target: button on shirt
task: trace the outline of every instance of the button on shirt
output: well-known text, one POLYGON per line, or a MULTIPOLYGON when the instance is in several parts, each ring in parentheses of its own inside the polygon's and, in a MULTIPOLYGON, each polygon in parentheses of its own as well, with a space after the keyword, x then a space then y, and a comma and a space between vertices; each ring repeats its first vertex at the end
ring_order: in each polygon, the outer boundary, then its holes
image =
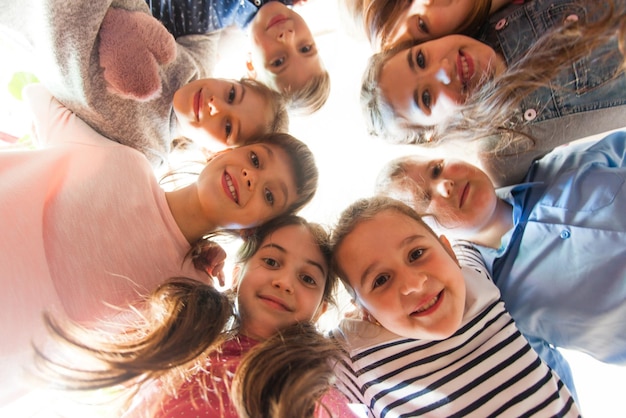
POLYGON ((498 189, 498 195, 513 206, 514 228, 505 235, 498 250, 479 247, 507 306, 521 331, 530 339, 539 339, 556 346, 585 352, 602 361, 626 365, 626 187, 625 183, 626 131, 620 131, 606 137, 594 144, 575 144, 558 149, 539 160, 531 167, 524 183, 506 188, 498 189))

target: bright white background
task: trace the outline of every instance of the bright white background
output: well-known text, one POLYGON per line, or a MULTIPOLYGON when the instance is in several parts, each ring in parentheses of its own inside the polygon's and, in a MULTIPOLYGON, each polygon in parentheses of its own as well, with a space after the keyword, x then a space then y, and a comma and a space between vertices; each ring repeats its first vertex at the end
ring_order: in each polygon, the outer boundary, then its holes
MULTIPOLYGON (((331 226, 341 210, 357 198, 370 195, 378 169, 388 160, 404 153, 418 151, 415 147, 389 145, 367 135, 363 127, 361 111, 358 102, 358 92, 363 66, 370 52, 368 44, 358 37, 350 35, 340 24, 336 0, 311 0, 297 9, 307 21, 316 37, 319 50, 331 75, 332 85, 331 94, 326 105, 316 114, 306 117, 292 117, 291 133, 308 144, 316 155, 320 171, 320 184, 315 200, 300 213, 307 218, 331 226)), ((626 417, 626 408, 621 403, 626 380, 626 368, 602 364, 582 354, 565 352, 574 371, 583 416, 594 418, 626 417)), ((29 70, 28 63, 22 54, 0 38, 0 53, 3 62, 0 68, 0 130, 19 137, 29 131, 28 113, 22 103, 9 96, 6 86, 12 74, 18 70, 29 70)), ((237 78, 243 75, 243 62, 234 59, 233 51, 242 52, 245 47, 245 38, 234 40, 238 48, 223 51, 224 64, 218 68, 218 74, 237 78), (237 64, 235 73, 232 66, 233 61, 237 64), (243 46, 236 43, 243 40, 243 46)))

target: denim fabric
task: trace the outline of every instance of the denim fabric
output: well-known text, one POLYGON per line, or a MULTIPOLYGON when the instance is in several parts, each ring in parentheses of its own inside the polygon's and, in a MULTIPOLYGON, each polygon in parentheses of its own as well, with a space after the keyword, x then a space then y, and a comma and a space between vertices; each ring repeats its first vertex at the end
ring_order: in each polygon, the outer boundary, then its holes
POLYGON ((626 130, 609 135, 595 143, 570 145, 554 151, 535 163, 530 170, 525 183, 498 190, 498 195, 513 206, 514 228, 503 237, 501 249, 479 248, 508 309, 521 331, 530 339, 537 338, 555 346, 582 351, 602 361, 626 366, 626 215, 626 130))
MULTIPOLYGON (((624 58, 619 52, 616 37, 610 43, 592 51, 590 55, 578 61, 558 75, 552 84, 553 88, 542 88, 523 100, 521 110, 526 120, 533 124, 564 116, 613 107, 626 104, 626 74, 622 73, 615 77, 624 58)), ((521 6, 514 5, 495 14, 491 17, 487 28, 483 29, 482 39, 503 55, 508 65, 518 62, 539 38, 558 25, 566 24, 570 20, 576 20, 580 23, 595 21, 602 16, 606 9, 600 5, 589 10, 575 0, 532 0, 521 6)))
MULTIPOLYGON (((187 35, 210 33, 234 25, 244 29, 251 22, 260 7, 272 0, 146 0, 153 16, 164 24, 170 33, 176 38, 187 35)), ((277 0, 289 6, 293 4, 291 0, 277 0)))

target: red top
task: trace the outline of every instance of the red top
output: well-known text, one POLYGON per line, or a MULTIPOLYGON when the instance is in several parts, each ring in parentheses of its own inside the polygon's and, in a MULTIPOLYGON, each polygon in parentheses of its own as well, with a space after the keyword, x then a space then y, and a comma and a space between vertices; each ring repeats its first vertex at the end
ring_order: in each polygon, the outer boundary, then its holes
MULTIPOLYGON (((157 411, 157 418, 193 418, 210 417, 239 418, 228 396, 225 383, 233 377, 243 355, 258 342, 244 336, 240 336, 225 343, 221 352, 210 356, 211 370, 201 371, 195 375, 179 389, 177 397, 166 398, 160 411, 157 411), (202 387, 202 383, 206 383, 207 391, 202 387), (210 373, 218 378, 211 379, 210 373)), ((333 418, 351 418, 357 416, 348 408, 348 401, 339 391, 332 389, 323 397, 322 402, 331 412, 333 418)), ((316 418, 327 418, 328 416, 324 408, 317 408, 316 418)))

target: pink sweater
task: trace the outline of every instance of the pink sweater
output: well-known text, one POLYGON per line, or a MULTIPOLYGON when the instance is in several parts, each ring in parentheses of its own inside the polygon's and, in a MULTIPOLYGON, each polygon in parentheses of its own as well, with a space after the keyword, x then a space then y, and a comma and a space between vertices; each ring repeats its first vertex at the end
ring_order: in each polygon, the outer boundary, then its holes
MULTIPOLYGON (((6 382, 12 366, 17 366, 32 359, 30 340, 35 336, 45 335, 41 319, 41 311, 53 309, 79 321, 87 322, 116 312, 109 304, 125 307, 169 277, 182 275, 205 281, 209 276, 194 269, 191 263, 182 261, 190 247, 172 216, 161 188, 146 157, 134 149, 109 140, 98 134, 55 99, 42 86, 33 86, 24 92, 34 114, 34 127, 41 147, 37 149, 0 151, 0 279, 3 290, 0 294, 0 330, 2 337, 0 344, 0 381, 6 382)), ((4 387, 0 393, 0 405, 5 395, 11 388, 4 387)))

